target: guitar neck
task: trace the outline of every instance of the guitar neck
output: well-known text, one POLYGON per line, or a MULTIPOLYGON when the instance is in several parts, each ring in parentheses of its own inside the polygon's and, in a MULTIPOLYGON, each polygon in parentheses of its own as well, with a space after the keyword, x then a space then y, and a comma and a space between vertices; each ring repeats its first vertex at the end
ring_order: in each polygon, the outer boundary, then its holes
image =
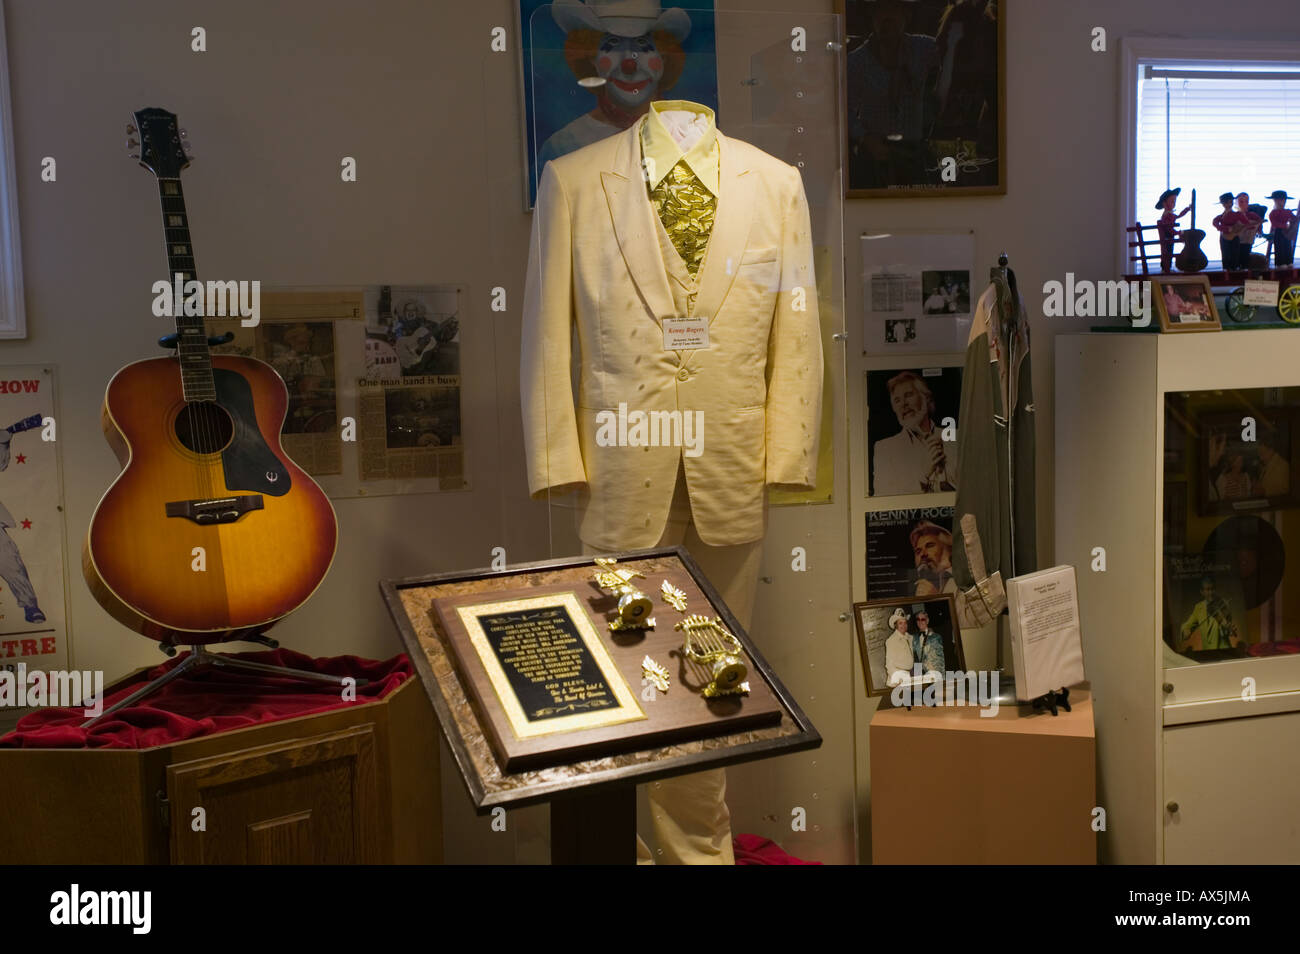
MULTIPOLYGON (((178 336, 177 354, 181 369, 183 393, 186 401, 215 401, 216 395, 206 328, 202 315, 186 315, 180 301, 173 301, 175 327, 178 336)), ((197 280, 187 215, 180 178, 158 178, 165 238, 169 286, 179 276, 182 283, 197 280)))

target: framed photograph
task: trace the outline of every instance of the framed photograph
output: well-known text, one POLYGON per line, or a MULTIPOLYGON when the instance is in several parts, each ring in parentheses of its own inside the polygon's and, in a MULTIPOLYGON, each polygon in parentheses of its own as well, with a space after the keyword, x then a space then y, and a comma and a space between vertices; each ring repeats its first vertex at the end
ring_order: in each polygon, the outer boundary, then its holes
POLYGON ((1150 282, 1162 332, 1218 331, 1222 328, 1208 277, 1201 275, 1170 275, 1161 277, 1152 276, 1150 282))
POLYGON ((870 370, 866 372, 868 473, 868 496, 955 492, 957 484, 957 419, 960 407, 962 367, 870 370))
POLYGON ((1300 415, 1295 408, 1256 408, 1249 414, 1242 410, 1202 413, 1197 417, 1198 513, 1203 516, 1278 509, 1300 505, 1300 486, 1289 465, 1300 435, 1297 431, 1300 415))
POLYGON ((525 124, 524 143, 527 174, 527 208, 532 209, 542 168, 546 161, 627 129, 643 115, 654 100, 688 100, 718 110, 713 0, 692 0, 688 9, 654 0, 615 3, 599 0, 518 0, 525 124))
POLYGON ((847 131, 845 164, 849 198, 909 195, 985 195, 1006 193, 1005 130, 1005 5, 992 0, 835 0, 835 12, 842 16, 845 30, 847 131))
POLYGON ((909 684, 916 686, 943 680, 946 673, 965 671, 965 665, 956 613, 955 599, 950 593, 921 599, 882 599, 853 604, 854 616, 868 697, 885 695, 898 685, 909 684))

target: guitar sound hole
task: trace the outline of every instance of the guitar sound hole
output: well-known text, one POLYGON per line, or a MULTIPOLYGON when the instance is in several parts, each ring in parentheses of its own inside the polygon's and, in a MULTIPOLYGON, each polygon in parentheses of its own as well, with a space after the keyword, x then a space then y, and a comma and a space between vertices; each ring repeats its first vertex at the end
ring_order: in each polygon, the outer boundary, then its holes
POLYGON ((175 433, 182 445, 196 454, 214 454, 223 450, 230 442, 233 435, 233 423, 229 414, 214 402, 189 402, 180 411, 175 422, 175 433))

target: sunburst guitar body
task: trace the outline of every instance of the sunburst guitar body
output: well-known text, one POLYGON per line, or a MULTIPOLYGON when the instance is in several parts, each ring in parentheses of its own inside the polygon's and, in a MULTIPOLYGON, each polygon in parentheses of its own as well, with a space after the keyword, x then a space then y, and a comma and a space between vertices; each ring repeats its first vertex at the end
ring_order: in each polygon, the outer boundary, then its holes
MULTIPOLYGON (((135 631, 168 644, 200 645, 256 636, 303 603, 320 585, 332 562, 338 540, 335 513, 324 492, 284 451, 279 440, 289 401, 285 383, 270 365, 248 357, 214 354, 202 317, 180 316, 165 342, 176 349, 175 356, 141 360, 122 368, 108 385, 102 413, 103 430, 124 469, 97 506, 83 547, 83 571, 93 595, 112 616, 135 631)), ((134 114, 142 143, 141 163, 158 173, 171 272, 194 281, 187 217, 177 175, 185 163, 172 114, 150 109, 134 114)))

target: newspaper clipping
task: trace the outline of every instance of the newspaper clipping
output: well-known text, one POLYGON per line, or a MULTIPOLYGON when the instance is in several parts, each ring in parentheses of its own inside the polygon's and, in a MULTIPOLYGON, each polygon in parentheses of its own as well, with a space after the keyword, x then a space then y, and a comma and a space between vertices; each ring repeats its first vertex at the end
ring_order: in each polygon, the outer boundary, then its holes
POLYGON ((358 383, 358 434, 360 479, 365 480, 437 478, 439 490, 459 489, 464 484, 464 460, 461 426, 461 387, 459 315, 459 291, 453 288, 381 286, 376 311, 366 313, 365 375, 358 383))
POLYGON ((335 321, 360 319, 361 295, 355 292, 269 292, 262 295, 262 318, 256 327, 233 326, 223 329, 234 333, 234 341, 212 349, 216 352, 257 358, 270 364, 286 383, 289 401, 280 442, 291 459, 314 477, 342 474, 339 401, 340 393, 335 321))

